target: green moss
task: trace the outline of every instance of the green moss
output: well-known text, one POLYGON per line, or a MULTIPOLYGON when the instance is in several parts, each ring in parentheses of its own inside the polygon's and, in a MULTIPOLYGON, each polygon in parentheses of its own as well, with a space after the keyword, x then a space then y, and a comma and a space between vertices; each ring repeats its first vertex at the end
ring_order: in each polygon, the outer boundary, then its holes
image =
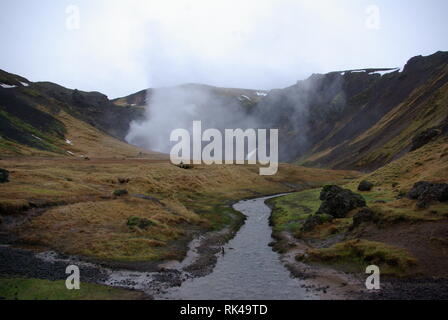
POLYGON ((317 211, 321 202, 319 199, 321 189, 314 189, 291 194, 283 197, 275 198, 268 200, 267 204, 273 208, 271 219, 271 224, 272 222, 274 232, 288 231, 293 232, 298 232, 306 219, 317 211))
POLYGON ((126 300, 143 299, 143 294, 135 291, 123 290, 101 285, 86 283, 80 283, 80 290, 69 290, 66 288, 65 281, 52 281, 36 279, 0 279, 0 297, 9 300, 126 300))

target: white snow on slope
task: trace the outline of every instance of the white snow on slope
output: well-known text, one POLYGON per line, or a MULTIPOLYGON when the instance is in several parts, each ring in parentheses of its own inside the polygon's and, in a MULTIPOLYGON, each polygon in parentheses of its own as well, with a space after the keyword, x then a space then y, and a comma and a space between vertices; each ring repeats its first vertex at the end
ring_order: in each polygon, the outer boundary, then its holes
POLYGON ((0 82, 0 86, 3 88, 7 89, 11 88, 15 88, 17 86, 13 85, 9 85, 1 83, 0 82))
POLYGON ((43 140, 39 137, 33 134, 32 135, 34 138, 39 140, 41 141, 43 140))
POLYGON ((392 73, 398 71, 399 69, 400 68, 396 68, 396 69, 384 71, 380 71, 374 72, 374 74, 378 74, 382 76, 386 74, 392 73))

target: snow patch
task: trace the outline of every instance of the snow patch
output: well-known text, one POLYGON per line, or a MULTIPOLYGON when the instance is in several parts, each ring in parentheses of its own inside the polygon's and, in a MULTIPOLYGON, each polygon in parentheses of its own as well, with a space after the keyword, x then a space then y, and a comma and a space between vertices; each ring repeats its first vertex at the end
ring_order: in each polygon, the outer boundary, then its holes
POLYGON ((29 86, 29 84, 24 82, 20 82, 22 86, 27 87, 29 86))
POLYGON ((75 156, 75 154, 74 153, 70 151, 65 151, 70 155, 75 156))
POLYGON ((73 145, 73 142, 71 140, 67 139, 64 141, 69 145, 73 145))
POLYGON ((33 138, 40 140, 41 141, 43 140, 39 137, 33 134, 32 133, 32 137, 35 137, 33 138))
POLYGON ((256 95, 259 96, 263 96, 264 97, 268 95, 268 93, 262 92, 256 92, 256 95))
POLYGON ((393 73, 399 70, 399 68, 397 68, 392 70, 380 71, 374 72, 374 74, 378 74, 382 76, 390 73, 393 73))
POLYGON ((0 82, 0 86, 5 89, 15 88, 18 86, 13 85, 9 85, 1 83, 0 82))

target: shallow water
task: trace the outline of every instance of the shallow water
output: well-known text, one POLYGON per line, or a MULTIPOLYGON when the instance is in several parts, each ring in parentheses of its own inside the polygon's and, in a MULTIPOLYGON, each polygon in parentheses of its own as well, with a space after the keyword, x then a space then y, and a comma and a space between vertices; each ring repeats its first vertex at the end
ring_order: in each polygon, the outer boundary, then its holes
POLYGON ((240 211, 248 217, 245 224, 237 234, 225 247, 225 254, 219 258, 217 264, 212 273, 204 277, 190 279, 184 282, 181 287, 171 288, 155 299, 208 300, 261 300, 272 299, 297 300, 314 298, 305 292, 300 281, 291 277, 289 272, 281 263, 279 257, 268 244, 273 241, 269 224, 270 208, 263 203, 272 196, 253 200, 245 200, 234 205, 234 209, 240 211))

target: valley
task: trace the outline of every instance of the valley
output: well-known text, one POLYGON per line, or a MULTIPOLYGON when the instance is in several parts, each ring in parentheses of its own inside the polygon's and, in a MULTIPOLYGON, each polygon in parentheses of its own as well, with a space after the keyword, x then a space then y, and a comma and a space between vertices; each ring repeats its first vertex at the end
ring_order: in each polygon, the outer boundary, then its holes
MULTIPOLYGON (((48 82, 35 82, 4 71, 0 72, 0 285, 0 297, 28 299, 135 299, 242 298, 246 295, 264 298, 286 298, 282 290, 289 285, 294 299, 429 299, 447 298, 448 242, 448 207, 446 191, 448 175, 448 52, 438 52, 429 56, 411 58, 403 69, 366 69, 315 75, 290 87, 271 91, 222 88, 191 84, 173 88, 151 89, 113 100, 100 93, 68 89, 48 82), (182 99, 168 100, 172 108, 185 104, 198 106, 200 113, 216 109, 240 119, 236 124, 256 124, 255 128, 279 129, 279 161, 277 174, 270 176, 259 175, 260 165, 242 164, 177 166, 171 163, 167 154, 149 150, 139 131, 129 141, 129 132, 147 122, 150 109, 180 92, 182 99), (71 260, 82 264, 86 291, 72 297, 60 289, 66 276, 62 266, 71 260), (367 293, 363 287, 366 267, 373 264, 380 266, 384 291, 367 293), (242 291, 235 291, 234 282, 252 278, 242 291), (202 289, 210 283, 221 286, 219 292, 202 289), (273 289, 274 295, 258 296, 266 291, 266 285, 273 289), (239 265, 242 255, 248 259, 239 265)), ((221 129, 232 122, 223 118, 206 117, 205 123, 221 129)), ((184 111, 179 108, 172 116, 184 117, 184 111)))

